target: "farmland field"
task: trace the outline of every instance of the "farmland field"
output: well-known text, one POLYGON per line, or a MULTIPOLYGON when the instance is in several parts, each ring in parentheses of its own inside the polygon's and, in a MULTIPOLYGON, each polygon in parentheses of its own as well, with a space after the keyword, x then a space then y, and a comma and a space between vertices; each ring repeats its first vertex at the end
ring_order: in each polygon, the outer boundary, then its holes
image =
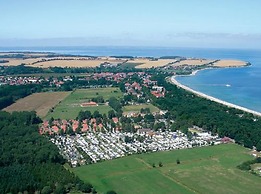
POLYGON ((43 117, 47 114, 50 109, 56 105, 71 93, 69 92, 48 92, 44 93, 36 93, 19 100, 13 104, 4 109, 4 110, 9 112, 18 111, 36 111, 37 115, 41 117, 43 117))
POLYGON ((168 59, 161 59, 153 61, 148 59, 136 59, 132 61, 128 61, 128 63, 139 63, 141 64, 135 67, 136 68, 146 68, 161 67, 173 62, 177 61, 176 60, 168 59))
POLYGON ((123 111, 124 113, 131 112, 140 112, 141 109, 144 108, 142 109, 147 108, 149 108, 151 112, 158 112, 159 110, 158 108, 149 103, 149 104, 132 105, 125 106, 123 107, 123 111))
POLYGON ((93 184, 100 194, 109 190, 113 190, 119 193, 236 193, 260 193, 261 186, 260 182, 261 178, 244 171, 238 169, 235 167, 244 161, 252 159, 251 155, 248 154, 249 150, 235 144, 223 144, 223 145, 181 150, 134 155, 122 158, 85 166, 79 167, 72 169, 83 181, 87 181, 93 184), (158 167, 159 162, 163 162, 163 167, 158 167), (179 159, 181 163, 177 165, 176 160, 179 159), (157 164, 155 168, 151 167, 153 163, 157 164))
MULTIPOLYGON (((126 59, 119 59, 108 57, 101 57, 96 59, 92 59, 84 57, 60 57, 50 58, 46 56, 48 54, 37 54, 34 56, 30 54, 27 56, 30 57, 25 59, 21 58, 11 58, 7 56, 6 58, 2 58, 3 60, 7 60, 8 62, 3 65, 10 66, 17 66, 23 64, 27 65, 28 66, 45 68, 58 66, 56 67, 96 67, 103 63, 108 62, 112 64, 118 64, 126 61, 126 59)), ((0 55, 4 55, 4 53, 0 53, 0 55)))
POLYGON ((120 88, 115 88, 109 87, 111 88, 104 88, 82 89, 78 89, 73 92, 66 98, 57 106, 56 106, 54 110, 47 115, 46 119, 50 119, 52 117, 55 119, 61 118, 62 119, 75 119, 78 115, 78 114, 81 110, 85 111, 88 110, 92 112, 96 111, 97 110, 102 114, 107 114, 109 110, 113 110, 112 109, 109 105, 105 104, 99 105, 100 106, 81 107, 81 103, 84 103, 89 101, 93 98, 100 96, 102 96, 106 102, 110 97, 114 97, 118 98, 122 97, 122 92, 118 89, 120 88))

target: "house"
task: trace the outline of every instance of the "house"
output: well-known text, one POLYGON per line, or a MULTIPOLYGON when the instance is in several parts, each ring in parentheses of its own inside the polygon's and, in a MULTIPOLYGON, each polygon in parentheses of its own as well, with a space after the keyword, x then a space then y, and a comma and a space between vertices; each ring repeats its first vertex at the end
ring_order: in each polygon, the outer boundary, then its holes
POLYGON ((87 123, 83 123, 82 126, 81 132, 82 131, 83 132, 87 132, 88 130, 88 124, 87 123))
POLYGON ((163 93, 161 93, 157 91, 151 91, 151 94, 157 98, 163 97, 166 95, 163 93))
POLYGON ((113 117, 112 119, 114 123, 118 123, 119 121, 119 119, 117 117, 113 117))
POLYGON ((221 140, 222 143, 230 143, 234 141, 230 138, 225 136, 225 138, 224 136, 221 140))
POLYGON ((95 102, 91 101, 90 102, 84 103, 81 104, 81 107, 93 106, 97 106, 99 105, 95 102))
POLYGON ((54 133, 58 133, 59 129, 57 126, 52 126, 52 130, 54 133))

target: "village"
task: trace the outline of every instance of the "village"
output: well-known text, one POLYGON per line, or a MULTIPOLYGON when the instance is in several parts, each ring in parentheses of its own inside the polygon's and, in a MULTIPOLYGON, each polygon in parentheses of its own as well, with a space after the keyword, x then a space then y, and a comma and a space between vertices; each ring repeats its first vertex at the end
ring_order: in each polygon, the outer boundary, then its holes
POLYGON ((86 133, 72 135, 61 135, 52 137, 51 140, 59 149, 61 154, 69 161, 72 167, 99 162, 99 161, 110 160, 128 155, 141 153, 172 150, 175 149, 180 149, 191 148, 199 146, 206 146, 219 144, 226 141, 218 137, 206 132, 198 133, 190 139, 183 133, 179 131, 174 132, 170 131, 158 132, 142 132, 138 131, 135 133, 114 131, 116 132, 92 132, 90 131, 86 133))

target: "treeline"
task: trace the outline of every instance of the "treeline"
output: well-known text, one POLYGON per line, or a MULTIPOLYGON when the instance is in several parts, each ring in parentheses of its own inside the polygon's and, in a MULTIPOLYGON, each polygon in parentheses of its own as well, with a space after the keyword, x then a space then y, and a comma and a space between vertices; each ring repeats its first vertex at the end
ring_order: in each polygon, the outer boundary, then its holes
POLYGON ((198 126, 213 133, 218 133, 220 137, 226 136, 234 139, 237 143, 249 148, 255 146, 259 152, 261 149, 261 121, 259 117, 256 117, 251 114, 232 108, 225 106, 197 96, 193 94, 182 89, 177 88, 176 86, 165 81, 166 75, 158 75, 154 76, 154 80, 157 80, 159 85, 164 86, 167 91, 166 97, 157 99, 152 97, 155 104, 159 107, 164 110, 169 110, 170 115, 175 121, 172 127, 174 130, 181 129, 185 132, 187 132, 188 127, 192 127, 194 125, 198 126))
MULTIPOLYGON (((112 66, 106 66, 102 65, 97 67, 54 67, 44 68, 36 67, 26 66, 26 64, 23 64, 15 66, 0 66, 0 71, 1 75, 18 75, 25 74, 54 73, 60 74, 63 73, 69 74, 86 73, 100 73, 104 72, 119 73, 123 73, 121 72, 127 73, 132 72, 136 72, 140 71, 139 69, 135 68, 135 64, 127 63, 123 63, 116 66, 110 67, 112 66)), ((149 69, 145 70, 143 71, 152 71, 149 69)))
POLYGON ((75 88, 87 88, 91 86, 112 86, 116 87, 117 85, 117 83, 113 81, 109 80, 104 79, 106 78, 101 78, 97 80, 91 79, 93 80, 79 80, 78 78, 74 78, 73 80, 69 82, 65 82, 60 89, 61 90, 66 91, 70 91, 74 89, 75 88))
POLYGON ((254 159, 249 161, 244 162, 236 167, 240 168, 239 169, 247 171, 251 170, 251 165, 258 163, 261 163, 261 158, 259 157, 258 157, 254 159))
POLYGON ((117 98, 113 97, 112 96, 109 100, 109 106, 110 106, 116 111, 116 115, 119 117, 122 116, 123 110, 122 112, 122 107, 121 103, 117 98))
POLYGON ((36 92, 40 92, 42 89, 42 85, 30 84, 28 85, 22 85, 18 86, 12 85, 1 86, 0 89, 0 109, 2 109, 10 105, 15 101, 19 99, 27 96, 31 94, 36 92))
POLYGON ((59 149, 46 138, 38 134, 38 124, 42 121, 36 116, 35 112, 15 112, 12 114, 4 112, 0 112, 0 178, 1 182, 0 187, 0 193, 17 193, 21 192, 34 193, 37 191, 41 191, 41 193, 66 193, 72 190, 80 190, 84 192, 91 192, 93 187, 89 184, 85 184, 77 177, 62 166, 65 161, 59 153, 59 149))
POLYGON ((43 73, 45 72, 44 69, 40 68, 34 67, 25 66, 25 64, 20 64, 22 65, 14 66, 0 66, 0 69, 1 75, 13 75, 26 74, 43 73))

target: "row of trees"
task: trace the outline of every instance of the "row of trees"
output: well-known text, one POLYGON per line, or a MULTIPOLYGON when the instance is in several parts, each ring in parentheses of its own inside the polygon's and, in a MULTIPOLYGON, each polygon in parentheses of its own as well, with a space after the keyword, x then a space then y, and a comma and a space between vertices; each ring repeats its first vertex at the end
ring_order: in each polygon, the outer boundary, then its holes
POLYGON ((136 66, 125 65, 127 64, 120 65, 116 67, 103 66, 97 67, 52 67, 44 69, 43 68, 33 67, 26 66, 26 64, 20 64, 22 65, 14 66, 1 66, 0 69, 2 74, 5 75, 13 75, 26 74, 45 73, 73 73, 71 74, 80 73, 93 73, 110 72, 114 73, 123 72, 127 73, 130 72, 135 72, 140 71, 134 67, 136 66))

